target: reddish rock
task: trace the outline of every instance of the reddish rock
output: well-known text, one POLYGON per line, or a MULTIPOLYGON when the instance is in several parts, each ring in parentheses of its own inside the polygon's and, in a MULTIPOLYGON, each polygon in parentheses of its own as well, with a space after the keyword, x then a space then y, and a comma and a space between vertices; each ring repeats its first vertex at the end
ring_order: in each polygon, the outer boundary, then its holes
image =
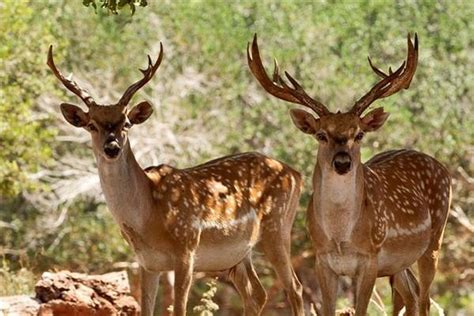
POLYGON ((109 315, 139 315, 140 309, 137 302, 131 295, 126 272, 116 272, 103 275, 89 275, 62 271, 55 273, 44 272, 41 279, 35 286, 36 298, 42 303, 40 307, 38 315, 46 316, 47 315, 72 315, 98 316, 109 315))

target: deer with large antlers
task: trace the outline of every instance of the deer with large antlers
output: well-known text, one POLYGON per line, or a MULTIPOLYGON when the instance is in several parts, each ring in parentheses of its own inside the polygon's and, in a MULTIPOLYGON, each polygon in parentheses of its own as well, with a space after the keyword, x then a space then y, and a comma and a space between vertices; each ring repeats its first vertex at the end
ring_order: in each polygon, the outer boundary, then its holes
POLYGON ((314 136, 320 142, 313 177, 313 193, 307 212, 309 233, 313 242, 316 259, 316 275, 321 286, 323 315, 334 315, 338 277, 344 275, 352 277, 356 284, 355 303, 356 315, 365 315, 376 277, 390 276, 394 295, 394 316, 405 304, 407 315, 428 315, 430 302, 429 290, 435 274, 440 246, 448 215, 451 195, 450 176, 446 168, 432 157, 413 150, 393 150, 376 155, 366 163, 361 162, 360 148, 364 133, 378 130, 390 115, 380 107, 372 110, 363 116, 363 112, 376 100, 384 98, 409 87, 417 66, 418 52, 418 40, 415 34, 414 44, 408 34, 408 58, 398 69, 387 74, 375 67, 369 57, 370 66, 381 79, 345 113, 329 111, 325 105, 308 96, 299 83, 289 74, 285 73, 292 86, 285 82, 279 72, 276 62, 273 78, 269 78, 262 64, 256 37, 248 48, 248 63, 252 73, 266 91, 277 98, 307 107, 317 114, 319 119, 304 110, 292 109, 290 113, 294 124, 304 133, 314 136), (415 261, 418 265, 419 284, 410 268, 415 261))
POLYGON ((163 51, 161 46, 157 61, 153 64, 149 57, 149 68, 142 70, 143 78, 129 87, 117 104, 109 105, 100 105, 73 81, 64 77, 56 67, 50 46, 47 63, 55 75, 68 89, 81 98, 88 108, 88 113, 75 105, 64 103, 60 106, 64 118, 73 126, 84 128, 91 134, 93 151, 96 158, 101 184, 108 207, 119 226, 123 235, 132 247, 138 259, 142 275, 142 315, 152 315, 160 271, 175 271, 174 298, 174 315, 185 315, 193 271, 215 272, 227 270, 230 278, 242 298, 246 315, 260 315, 266 300, 266 293, 259 280, 251 261, 251 250, 258 241, 281 281, 290 301, 294 315, 303 315, 302 287, 290 263, 290 235, 299 199, 302 183, 300 174, 285 164, 257 153, 247 153, 223 157, 192 168, 179 169, 164 165, 142 169, 135 158, 128 140, 128 131, 132 126, 146 121, 153 112, 149 102, 142 102, 129 110, 128 105, 133 95, 152 78, 162 61, 163 51))

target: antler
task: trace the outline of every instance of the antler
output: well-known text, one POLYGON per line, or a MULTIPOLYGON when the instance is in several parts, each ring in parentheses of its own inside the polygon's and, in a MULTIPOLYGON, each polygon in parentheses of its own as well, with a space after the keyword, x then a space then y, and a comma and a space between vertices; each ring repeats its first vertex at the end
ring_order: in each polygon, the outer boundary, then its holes
POLYGON ((369 92, 357 101, 350 111, 360 116, 375 100, 387 97, 403 89, 408 89, 415 73, 418 59, 418 38, 415 32, 414 44, 413 44, 409 33, 407 37, 407 43, 408 47, 407 60, 403 62, 401 66, 393 73, 391 67, 388 75, 373 65, 369 56, 368 58, 369 64, 375 73, 382 78, 369 92))
POLYGON ((135 93, 141 88, 149 81, 150 81, 159 67, 161 63, 163 56, 163 47, 160 41, 160 52, 156 62, 153 64, 151 59, 148 54, 148 67, 145 69, 139 69, 142 73, 145 76, 140 80, 131 85, 125 92, 117 104, 121 104, 122 106, 126 106, 135 93))
POLYGON ((80 88, 76 82, 71 79, 66 79, 56 67, 53 58, 53 47, 54 46, 50 45, 47 60, 47 64, 57 78, 62 82, 65 87, 75 94, 80 97, 87 106, 90 107, 96 104, 94 100, 89 94, 86 90, 80 88))
POLYGON ((276 59, 275 62, 275 66, 273 76, 273 81, 269 78, 262 63, 257 42, 257 36, 255 33, 251 48, 249 43, 247 47, 247 56, 248 64, 252 73, 254 76, 265 90, 272 95, 280 99, 290 102, 303 105, 308 107, 315 111, 320 117, 330 113, 326 106, 308 96, 301 86, 289 73, 285 72, 286 76, 293 86, 294 87, 290 87, 279 74, 279 69, 276 59))

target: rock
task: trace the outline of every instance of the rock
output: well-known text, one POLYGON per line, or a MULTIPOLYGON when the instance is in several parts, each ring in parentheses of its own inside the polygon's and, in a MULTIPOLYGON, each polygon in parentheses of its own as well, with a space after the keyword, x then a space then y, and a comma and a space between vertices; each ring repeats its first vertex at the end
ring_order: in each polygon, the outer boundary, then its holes
POLYGON ((67 316, 92 315, 96 316, 115 315, 139 315, 140 311, 139 305, 136 301, 130 294, 130 289, 126 271, 108 273, 103 275, 91 275, 69 272, 68 270, 55 273, 49 272, 45 272, 35 286, 36 298, 32 298, 27 296, 13 296, 0 298, 0 315, 18 315, 67 316))
POLYGON ((39 301, 27 295, 15 295, 17 296, 0 297, 0 316, 8 315, 9 316, 28 316, 37 315, 40 305, 39 301))

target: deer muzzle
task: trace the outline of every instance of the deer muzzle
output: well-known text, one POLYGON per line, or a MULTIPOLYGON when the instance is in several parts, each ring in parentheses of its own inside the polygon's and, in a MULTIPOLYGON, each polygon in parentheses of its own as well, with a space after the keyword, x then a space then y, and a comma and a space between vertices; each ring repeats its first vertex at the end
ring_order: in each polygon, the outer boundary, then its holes
POLYGON ((104 152, 108 158, 113 159, 117 157, 120 153, 121 149, 121 147, 118 142, 117 139, 113 138, 108 138, 104 145, 104 152))
POLYGON ((350 155, 346 152, 337 152, 333 158, 332 164, 336 172, 340 175, 346 174, 347 173, 351 170, 352 164, 352 160, 350 155))

